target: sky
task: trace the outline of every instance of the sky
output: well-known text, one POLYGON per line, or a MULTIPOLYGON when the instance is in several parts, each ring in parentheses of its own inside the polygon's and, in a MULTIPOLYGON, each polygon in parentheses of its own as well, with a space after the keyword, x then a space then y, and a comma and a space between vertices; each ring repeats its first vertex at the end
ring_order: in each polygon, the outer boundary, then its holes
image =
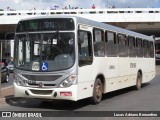
POLYGON ((0 9, 7 10, 7 7, 10 7, 10 9, 17 10, 33 10, 35 8, 37 10, 49 9, 54 7, 55 6, 59 6, 58 10, 59 9, 61 9, 65 7, 66 5, 68 8, 69 4, 71 7, 76 7, 84 9, 89 9, 91 8, 93 4, 97 7, 95 8, 105 8, 115 6, 117 8, 129 8, 127 7, 134 8, 160 8, 160 0, 0 0, 0 9))

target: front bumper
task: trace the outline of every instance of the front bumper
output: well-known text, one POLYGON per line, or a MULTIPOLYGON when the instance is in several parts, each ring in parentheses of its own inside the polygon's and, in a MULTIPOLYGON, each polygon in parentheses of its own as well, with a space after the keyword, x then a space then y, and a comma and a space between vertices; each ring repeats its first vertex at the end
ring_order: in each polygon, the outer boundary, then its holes
POLYGON ((17 97, 35 98, 42 99, 57 99, 66 100, 77 101, 77 85, 71 85, 70 87, 66 88, 36 88, 28 87, 18 86, 15 82, 13 83, 14 89, 14 96, 17 97), (71 93, 72 94, 67 94, 67 93, 71 93))

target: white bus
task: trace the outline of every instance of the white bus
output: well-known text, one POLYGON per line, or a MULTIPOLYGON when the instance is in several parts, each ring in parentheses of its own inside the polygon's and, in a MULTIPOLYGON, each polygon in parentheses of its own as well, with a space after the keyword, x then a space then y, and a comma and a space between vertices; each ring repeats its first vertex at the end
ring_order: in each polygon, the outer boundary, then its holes
POLYGON ((144 35, 106 24, 74 16, 68 16, 58 15, 60 16, 40 17, 26 19, 19 21, 16 29, 15 38, 14 60, 15 64, 14 75, 14 85, 15 97, 22 97, 44 99, 59 99, 77 101, 86 98, 91 98, 92 103, 97 104, 102 101, 102 95, 109 92, 128 87, 133 86, 137 89, 141 89, 141 84, 148 82, 155 77, 155 64, 154 41, 154 37, 144 35))

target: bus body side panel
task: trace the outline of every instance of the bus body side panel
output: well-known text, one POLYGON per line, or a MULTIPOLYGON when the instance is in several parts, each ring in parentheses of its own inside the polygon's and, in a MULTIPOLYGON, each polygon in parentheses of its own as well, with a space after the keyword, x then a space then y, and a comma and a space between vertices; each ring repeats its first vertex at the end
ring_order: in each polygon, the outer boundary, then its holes
POLYGON ((81 99, 89 97, 92 95, 93 87, 93 82, 94 84, 93 79, 94 81, 93 77, 94 78, 93 76, 94 74, 92 70, 94 69, 92 65, 85 65, 87 66, 79 67, 78 72, 78 88, 77 92, 78 96, 78 100, 81 99))
MULTIPOLYGON (((138 70, 137 69, 138 65, 137 67, 137 63, 136 59, 138 58, 124 57, 119 57, 119 61, 118 59, 119 65, 119 78, 121 78, 120 80, 122 85, 122 89, 123 88, 131 86, 136 85, 136 81, 137 73, 138 70)), ((141 69, 141 66, 140 67, 141 69)))
POLYGON ((106 59, 103 58, 105 57, 94 57, 93 59, 93 63, 91 65, 87 65, 85 66, 79 67, 78 72, 78 92, 77 90, 78 94, 77 92, 78 96, 78 99, 82 99, 84 98, 91 97, 93 95, 93 91, 94 83, 96 79, 96 78, 99 74, 103 74, 104 76, 104 73, 108 70, 106 69, 107 64, 106 59))
POLYGON ((117 77, 115 78, 107 78, 105 82, 106 82, 105 85, 104 93, 110 92, 113 91, 120 89, 121 89, 121 85, 119 81, 119 78, 117 77))
POLYGON ((122 84, 122 88, 123 88, 136 85, 137 75, 138 71, 141 70, 142 72, 142 83, 148 82, 152 80, 155 76, 155 65, 154 58, 131 58, 127 57, 129 58, 119 58, 119 80, 120 80, 122 84))
MULTIPOLYGON (((136 67, 131 67, 131 64, 135 65, 136 61, 136 59, 135 58, 123 57, 117 57, 115 58, 106 58, 109 60, 108 63, 112 63, 112 62, 116 63, 116 68, 114 72, 116 72, 116 75, 114 76, 107 76, 108 78, 106 80, 106 86, 105 93, 124 88, 135 85, 136 83, 137 70, 136 67)), ((106 74, 110 73, 113 70, 108 70, 106 74)))
POLYGON ((143 58, 139 64, 142 64, 142 74, 143 72, 142 79, 143 81, 141 82, 145 83, 151 81, 155 76, 155 59, 153 58, 143 58))
POLYGON ((101 63, 105 65, 105 71, 104 70, 105 74, 105 75, 107 79, 110 78, 114 78, 118 77, 118 57, 106 57, 106 59, 105 64, 103 63, 101 63))
POLYGON ((118 76, 118 57, 106 57, 106 61, 105 64, 106 64, 104 73, 105 77, 105 81, 104 92, 105 93, 116 90, 121 88, 121 85, 118 80, 119 79, 118 76))

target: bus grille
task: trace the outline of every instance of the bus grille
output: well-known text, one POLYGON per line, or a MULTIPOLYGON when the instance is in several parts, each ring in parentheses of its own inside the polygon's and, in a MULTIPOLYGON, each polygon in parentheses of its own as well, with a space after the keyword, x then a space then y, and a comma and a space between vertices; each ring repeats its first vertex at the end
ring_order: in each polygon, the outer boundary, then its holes
POLYGON ((47 95, 52 94, 52 90, 32 90, 30 91, 34 94, 47 95))
MULTIPOLYGON (((52 87, 56 86, 56 84, 43 84, 44 87, 52 87)), ((39 84, 35 83, 28 83, 28 85, 33 86, 39 87, 39 84)))
POLYGON ((22 74, 22 76, 23 76, 29 80, 42 81, 54 81, 61 77, 63 75, 50 75, 46 76, 38 75, 26 75, 22 74))

